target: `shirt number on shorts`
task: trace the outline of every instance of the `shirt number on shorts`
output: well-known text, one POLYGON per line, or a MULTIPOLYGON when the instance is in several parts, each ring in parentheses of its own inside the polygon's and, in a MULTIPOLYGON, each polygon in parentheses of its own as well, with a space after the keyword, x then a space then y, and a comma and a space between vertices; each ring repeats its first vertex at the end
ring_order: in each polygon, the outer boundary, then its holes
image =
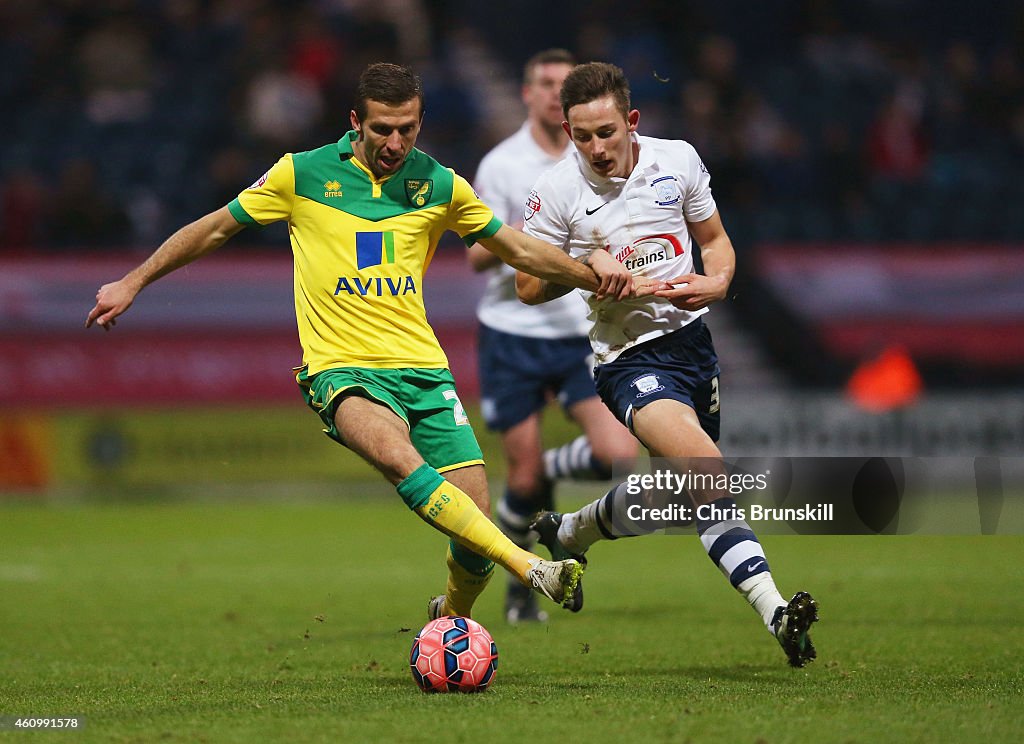
POLYGON ((710 404, 708 412, 712 414, 719 412, 720 408, 719 378, 717 376, 711 380, 711 389, 710 404))
POLYGON ((464 406, 459 399, 455 390, 446 390, 442 393, 446 399, 454 401, 453 408, 453 412, 454 420, 456 425, 469 425, 470 422, 465 412, 464 406))

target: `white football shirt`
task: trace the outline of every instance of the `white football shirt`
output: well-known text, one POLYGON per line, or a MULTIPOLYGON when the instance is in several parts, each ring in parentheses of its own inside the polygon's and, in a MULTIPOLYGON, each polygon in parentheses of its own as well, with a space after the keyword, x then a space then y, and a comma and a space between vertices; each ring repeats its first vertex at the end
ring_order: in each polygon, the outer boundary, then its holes
MULTIPOLYGON (((710 175, 693 147, 688 142, 633 135, 640 148, 637 163, 628 178, 605 178, 595 173, 578 153, 561 161, 538 180, 525 206, 525 232, 564 249, 574 259, 596 250, 607 250, 635 275, 667 280, 693 271, 692 243, 686 221, 699 222, 711 217, 717 208, 710 191, 710 175)), ((621 301, 610 299, 598 301, 593 293, 579 290, 590 306, 591 339, 597 365, 608 363, 632 346, 681 329, 708 310, 688 311, 677 308, 663 298, 650 297, 621 301)))
MULTIPOLYGON (((587 318, 588 308, 579 295, 574 292, 542 305, 528 306, 518 300, 515 289, 515 269, 503 263, 489 270, 488 283, 477 309, 477 316, 484 325, 507 333, 536 338, 558 338, 587 336, 591 325, 587 318)), ((522 222, 523 203, 538 177, 562 158, 575 150, 570 142, 560 158, 552 158, 534 141, 527 121, 517 132, 497 145, 481 161, 474 185, 477 194, 494 212, 495 216, 512 227, 522 222)))

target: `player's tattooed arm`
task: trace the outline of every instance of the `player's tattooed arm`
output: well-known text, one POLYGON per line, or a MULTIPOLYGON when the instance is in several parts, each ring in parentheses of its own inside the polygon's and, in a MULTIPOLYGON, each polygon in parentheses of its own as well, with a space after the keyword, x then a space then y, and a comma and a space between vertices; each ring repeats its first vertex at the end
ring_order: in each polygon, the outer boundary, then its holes
POLYGON ((516 292, 521 302, 530 305, 542 304, 567 294, 574 288, 544 280, 521 271, 516 271, 516 292))
MULTIPOLYGON (((571 291, 573 287, 538 278, 517 270, 516 279, 517 295, 522 302, 532 305, 544 303, 566 295, 571 291)), ((591 255, 587 254, 573 259, 593 270, 591 255)))

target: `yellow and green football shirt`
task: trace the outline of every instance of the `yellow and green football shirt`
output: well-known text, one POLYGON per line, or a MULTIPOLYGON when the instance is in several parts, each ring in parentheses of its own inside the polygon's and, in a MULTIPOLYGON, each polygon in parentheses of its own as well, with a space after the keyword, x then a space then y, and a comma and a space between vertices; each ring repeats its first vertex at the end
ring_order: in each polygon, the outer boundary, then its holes
POLYGON ((237 221, 245 226, 287 220, 294 259, 294 295, 299 337, 309 375, 335 367, 406 368, 444 368, 449 365, 424 312, 422 279, 444 231, 455 230, 468 244, 495 234, 502 224, 476 195, 466 180, 415 148, 397 173, 379 180, 353 156, 352 142, 357 135, 353 130, 338 142, 310 151, 285 155, 262 177, 227 206, 237 221))

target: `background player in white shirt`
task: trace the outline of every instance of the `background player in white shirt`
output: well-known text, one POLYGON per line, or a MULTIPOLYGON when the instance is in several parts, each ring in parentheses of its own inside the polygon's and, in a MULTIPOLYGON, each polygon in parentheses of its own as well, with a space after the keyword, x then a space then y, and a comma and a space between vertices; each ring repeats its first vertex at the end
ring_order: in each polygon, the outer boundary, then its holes
MULTIPOLYGON (((614 461, 632 461, 637 455, 637 442, 600 401, 594 389, 587 305, 574 292, 540 306, 524 305, 516 296, 514 270, 477 243, 469 248, 469 261, 476 271, 489 271, 489 282, 479 305, 479 357, 483 414, 488 427, 499 432, 508 466, 506 489, 496 511, 502 530, 517 544, 528 548, 536 538, 528 526, 538 511, 552 508, 552 481, 561 478, 610 479, 614 461), (550 398, 555 396, 571 418, 582 427, 583 435, 568 444, 544 451, 541 436, 541 413, 550 398)), ((562 127, 560 88, 576 61, 567 50, 551 49, 536 54, 525 64, 522 94, 528 117, 517 132, 497 145, 481 160, 474 186, 481 199, 493 208, 497 217, 516 227, 523 221, 523 203, 537 177, 574 150, 562 127)), ((505 605, 506 617, 510 623, 546 618, 531 591, 515 581, 509 581, 505 605)))
MULTIPOLYGON (((621 262, 635 275, 664 281, 673 287, 657 291, 653 297, 611 303, 585 291, 593 323, 590 335, 597 363, 596 382, 601 399, 655 456, 676 465, 717 476, 726 472, 716 443, 719 432, 719 368, 710 335, 701 318, 710 303, 724 299, 734 273, 735 254, 710 192, 710 175, 692 146, 680 140, 662 140, 636 135, 640 112, 630 108, 628 82, 620 68, 602 62, 577 66, 564 80, 561 97, 566 129, 577 151, 540 177, 527 203, 525 232, 562 248, 573 258, 621 262), (705 273, 694 273, 693 239, 699 246, 705 273)), ((817 603, 804 591, 786 602, 777 590, 762 547, 725 488, 691 489, 689 496, 695 505, 716 507, 697 511, 697 530, 707 554, 755 610, 780 643, 792 666, 803 666, 816 656, 807 631, 817 619, 817 603)), ((627 484, 622 484, 576 513, 562 515, 547 511, 532 525, 555 556, 581 555, 597 540, 642 534, 660 525, 640 525, 626 517, 627 484)), ((540 303, 570 290, 520 273, 516 285, 524 301, 540 303)))

